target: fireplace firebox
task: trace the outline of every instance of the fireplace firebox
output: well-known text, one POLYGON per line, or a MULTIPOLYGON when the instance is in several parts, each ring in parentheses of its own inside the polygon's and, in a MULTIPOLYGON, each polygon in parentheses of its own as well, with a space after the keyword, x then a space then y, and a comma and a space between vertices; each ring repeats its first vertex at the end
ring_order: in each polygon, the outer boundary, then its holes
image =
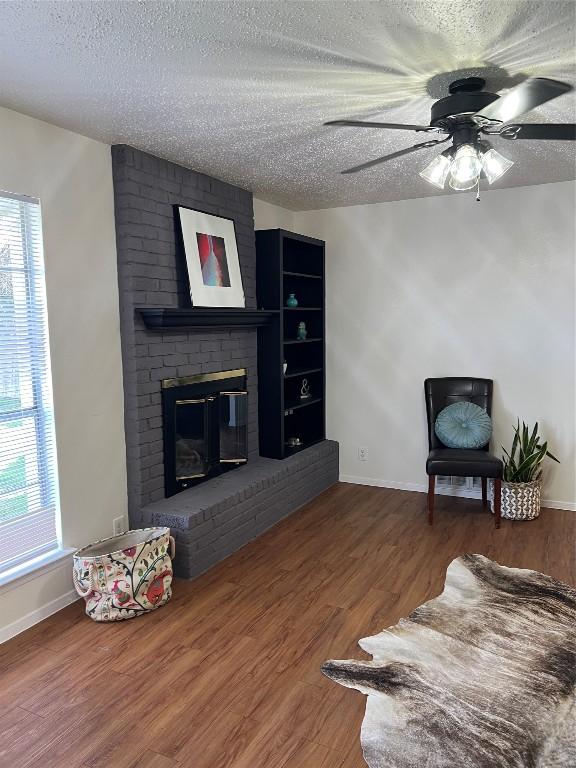
POLYGON ((248 454, 247 447, 248 394, 246 390, 246 369, 233 370, 162 380, 162 387, 165 493, 168 498, 207 479, 246 463, 248 454))

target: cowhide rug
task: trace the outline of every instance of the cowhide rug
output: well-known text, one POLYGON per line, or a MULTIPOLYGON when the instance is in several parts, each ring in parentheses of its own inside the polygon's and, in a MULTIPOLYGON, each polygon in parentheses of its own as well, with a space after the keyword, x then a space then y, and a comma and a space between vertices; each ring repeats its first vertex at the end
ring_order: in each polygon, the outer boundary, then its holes
POLYGON ((503 567, 480 555, 467 555, 452 561, 447 571, 445 589, 439 597, 422 605, 397 625, 359 643, 373 657, 373 661, 329 661, 321 668, 325 675, 343 685, 364 692, 368 697, 361 738, 365 759, 370 768, 557 768, 561 766, 576 768, 576 590, 539 572, 503 567))

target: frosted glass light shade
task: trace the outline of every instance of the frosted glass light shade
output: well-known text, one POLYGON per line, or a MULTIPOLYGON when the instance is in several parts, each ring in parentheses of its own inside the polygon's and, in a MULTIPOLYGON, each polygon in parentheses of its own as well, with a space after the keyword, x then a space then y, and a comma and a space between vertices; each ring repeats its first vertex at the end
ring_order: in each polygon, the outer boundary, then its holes
POLYGON ((444 188, 446 179, 451 165, 451 158, 443 153, 433 159, 419 174, 420 176, 433 185, 441 189, 444 188))
POLYGON ((512 166, 514 162, 506 158, 494 149, 492 148, 481 154, 481 165, 489 184, 491 184, 507 172, 512 166))
POLYGON ((482 170, 482 166, 476 150, 471 144, 463 144, 457 150, 451 165, 449 183, 452 188, 456 190, 465 190, 473 188, 477 183, 480 174, 482 170))

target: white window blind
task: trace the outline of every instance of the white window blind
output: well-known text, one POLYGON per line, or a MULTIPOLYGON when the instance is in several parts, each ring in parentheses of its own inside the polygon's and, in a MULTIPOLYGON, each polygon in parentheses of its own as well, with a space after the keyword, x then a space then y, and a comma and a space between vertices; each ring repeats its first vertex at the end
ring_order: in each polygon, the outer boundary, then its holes
POLYGON ((56 512, 57 506, 57 485, 52 402, 40 205, 37 200, 0 192, 0 573, 56 548, 58 544, 56 512))

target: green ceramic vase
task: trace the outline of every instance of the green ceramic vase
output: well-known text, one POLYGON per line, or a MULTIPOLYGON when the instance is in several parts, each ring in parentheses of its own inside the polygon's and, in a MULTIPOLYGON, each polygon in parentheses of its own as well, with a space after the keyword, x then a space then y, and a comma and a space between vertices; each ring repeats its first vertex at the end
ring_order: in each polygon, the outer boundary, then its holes
POLYGON ((298 301, 294 293, 290 293, 286 301, 286 306, 291 307, 297 307, 298 305, 298 301))

